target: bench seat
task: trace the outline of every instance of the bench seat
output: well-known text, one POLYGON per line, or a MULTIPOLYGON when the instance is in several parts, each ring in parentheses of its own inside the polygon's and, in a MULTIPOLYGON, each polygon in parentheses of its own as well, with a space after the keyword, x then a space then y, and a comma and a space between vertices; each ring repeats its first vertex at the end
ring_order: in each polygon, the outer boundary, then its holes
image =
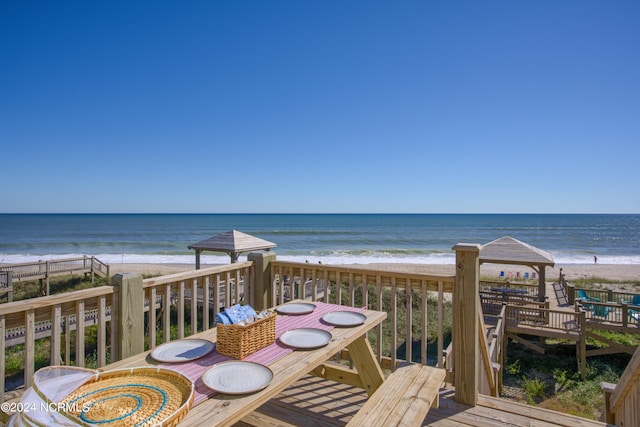
POLYGON ((445 370, 418 364, 411 364, 398 367, 383 383, 366 402, 346 426, 353 427, 360 426, 367 427, 378 425, 387 427, 394 426, 417 426, 421 425, 429 410, 433 406, 437 407, 438 403, 439 390, 445 378, 445 370))

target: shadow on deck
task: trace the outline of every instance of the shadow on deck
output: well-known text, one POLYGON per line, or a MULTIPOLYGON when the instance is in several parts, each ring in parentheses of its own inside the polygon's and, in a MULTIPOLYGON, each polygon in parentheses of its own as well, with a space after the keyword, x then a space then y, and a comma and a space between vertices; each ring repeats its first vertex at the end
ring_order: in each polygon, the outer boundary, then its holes
MULTIPOLYGON (((236 423, 234 427, 261 426, 279 427, 296 426, 306 426, 321 427, 344 426, 353 416, 367 399, 366 393, 360 389, 311 376, 307 376, 247 417, 242 422, 236 423)), ((504 399, 480 396, 477 407, 470 407, 455 403, 453 388, 448 388, 440 390, 440 407, 436 409, 432 408, 422 426, 458 426, 493 427, 505 425, 512 426, 522 426, 543 425, 547 427, 560 426, 572 427, 576 426, 585 427, 607 426, 607 424, 514 402, 504 399)))
MULTIPOLYGON (((367 395, 362 389, 312 376, 306 376, 291 387, 234 425, 234 427, 290 427, 294 426, 315 427, 341 427, 346 425, 367 400, 367 395)), ((457 426, 491 427, 506 426, 523 427, 538 426, 553 427, 557 426, 570 427, 601 427, 610 425, 603 422, 594 421, 503 399, 480 395, 477 407, 470 407, 456 403, 454 399, 454 388, 448 387, 440 390, 440 405, 438 409, 431 408, 422 426, 452 427, 457 426)))

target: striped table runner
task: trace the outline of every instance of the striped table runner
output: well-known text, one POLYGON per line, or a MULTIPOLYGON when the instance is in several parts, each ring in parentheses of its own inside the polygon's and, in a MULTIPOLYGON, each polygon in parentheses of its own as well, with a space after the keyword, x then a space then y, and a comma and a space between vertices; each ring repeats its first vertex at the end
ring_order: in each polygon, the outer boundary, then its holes
MULTIPOLYGON (((278 315, 276 322, 276 342, 247 357, 243 360, 257 363, 267 366, 295 350, 282 344, 277 339, 286 331, 298 328, 316 328, 329 331, 335 327, 320 320, 324 314, 337 310, 361 312, 365 309, 318 302, 314 302, 316 309, 311 313, 304 315, 278 315)), ((214 364, 233 359, 227 356, 219 354, 214 348, 212 352, 201 358, 193 361, 177 364, 173 363, 162 363, 157 366, 178 371, 192 380, 195 384, 194 406, 216 393, 203 384, 202 375, 214 364)))

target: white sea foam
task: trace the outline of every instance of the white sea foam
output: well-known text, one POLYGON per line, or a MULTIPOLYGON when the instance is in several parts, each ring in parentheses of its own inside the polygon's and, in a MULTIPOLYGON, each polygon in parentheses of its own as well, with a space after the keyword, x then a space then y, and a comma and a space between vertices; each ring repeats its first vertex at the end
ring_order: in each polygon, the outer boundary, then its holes
MULTIPOLYGON (((380 253, 376 253, 364 255, 351 255, 347 253, 335 253, 324 255, 311 254, 307 255, 295 255, 277 254, 277 258, 284 261, 316 263, 341 265, 349 264, 388 263, 435 264, 455 264, 455 252, 449 254, 444 253, 416 256, 396 256, 380 253)), ((195 258, 194 254, 174 255, 142 254, 96 254, 95 257, 106 264, 195 264, 195 258)), ((44 255, 22 254, 0 254, 0 264, 12 264, 81 257, 85 254, 67 253, 69 254, 50 254, 44 255)), ((556 264, 594 264, 593 255, 577 254, 560 254, 552 255, 556 264)), ((640 256, 598 255, 598 264, 640 264, 640 256)), ((201 259, 201 264, 224 264, 229 263, 229 256, 222 255, 202 254, 201 259)), ((239 261, 246 261, 247 257, 244 255, 239 257, 239 261)))

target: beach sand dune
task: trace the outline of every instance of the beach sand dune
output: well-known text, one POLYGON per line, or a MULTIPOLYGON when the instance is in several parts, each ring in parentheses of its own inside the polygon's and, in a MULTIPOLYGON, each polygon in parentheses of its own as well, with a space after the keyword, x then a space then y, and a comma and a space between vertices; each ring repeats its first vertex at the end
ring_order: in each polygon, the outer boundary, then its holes
MULTIPOLYGON (((619 281, 635 281, 640 288, 640 265, 600 264, 591 265, 579 264, 567 264, 545 269, 547 281, 558 281, 561 267, 568 281, 580 278, 604 278, 619 281)), ((455 266, 451 264, 419 264, 397 263, 373 263, 371 264, 352 264, 358 267, 400 272, 441 275, 455 275, 455 266)), ((196 267, 192 264, 110 264, 111 274, 129 272, 155 276, 164 275, 192 270, 196 267)), ((526 272, 534 272, 531 268, 515 265, 483 264, 480 273, 482 277, 499 277, 501 271, 504 271, 506 276, 511 272, 514 277, 519 272, 521 276, 526 272)), ((211 267, 215 265, 203 265, 202 268, 211 267)))

